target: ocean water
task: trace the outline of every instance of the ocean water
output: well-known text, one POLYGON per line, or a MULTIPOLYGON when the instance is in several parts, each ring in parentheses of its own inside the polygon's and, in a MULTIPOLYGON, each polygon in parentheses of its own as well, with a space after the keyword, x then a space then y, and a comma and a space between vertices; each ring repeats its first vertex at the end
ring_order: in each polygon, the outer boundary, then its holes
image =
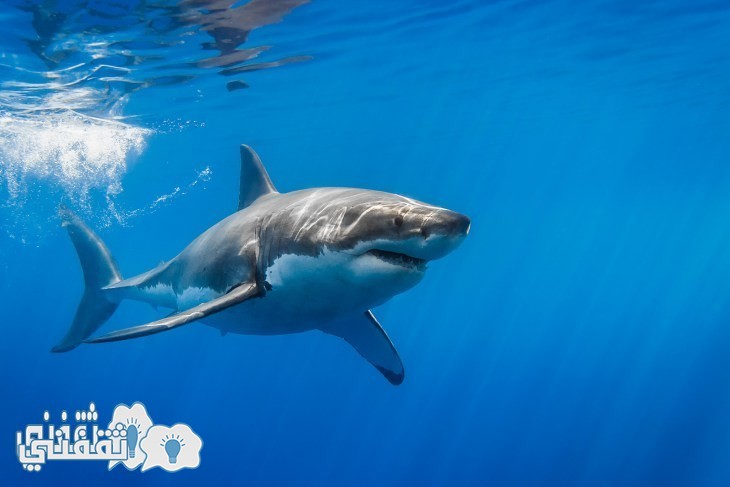
MULTIPOLYGON (((400 486, 413 485, 615 487, 730 486, 730 11, 725 1, 375 1, 137 1, 7 0, 0 5, 0 385, 0 485, 81 485, 400 486), (201 324, 125 342, 83 346, 62 355, 48 352, 66 332, 84 287, 76 255, 56 211, 61 202, 74 209, 107 243, 125 276, 134 276, 173 256, 198 234, 237 209, 240 143, 256 148, 280 192, 319 186, 351 186, 395 192, 468 214, 472 233, 455 252, 431 264, 423 283, 374 310, 400 353, 406 369, 405 383, 395 388, 339 339, 316 332, 284 336, 222 336, 201 324), (24 471, 15 454, 15 433, 43 418, 95 406, 106 422, 117 404, 143 402, 156 424, 187 423, 203 439, 200 468, 177 471, 108 469, 106 462, 48 461, 39 472, 24 471)), ((151 322, 168 312, 126 301, 100 332, 151 322)))

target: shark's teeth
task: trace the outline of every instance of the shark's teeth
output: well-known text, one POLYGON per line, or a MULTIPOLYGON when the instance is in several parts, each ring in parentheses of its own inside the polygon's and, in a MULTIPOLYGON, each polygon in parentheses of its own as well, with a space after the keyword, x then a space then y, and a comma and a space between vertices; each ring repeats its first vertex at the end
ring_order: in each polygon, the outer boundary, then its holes
POLYGON ((390 264, 422 271, 426 270, 426 265, 427 261, 404 254, 376 249, 374 249, 367 252, 370 254, 381 260, 382 260, 390 264))

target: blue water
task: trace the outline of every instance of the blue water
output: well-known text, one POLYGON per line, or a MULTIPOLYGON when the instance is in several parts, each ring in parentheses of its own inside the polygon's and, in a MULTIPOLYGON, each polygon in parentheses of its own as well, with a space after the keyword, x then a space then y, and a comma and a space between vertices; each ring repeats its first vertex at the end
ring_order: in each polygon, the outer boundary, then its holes
MULTIPOLYGON (((212 3, 27 1, 1 4, 0 63, 0 381, 0 471, 1 485, 307 485, 643 486, 729 486, 730 480, 730 6, 726 1, 458 2, 295 2, 212 3), (84 287, 75 253, 54 211, 64 201, 100 232, 127 277, 140 273, 175 255, 195 236, 234 210, 237 204, 238 145, 245 142, 258 150, 280 192, 318 186, 352 186, 395 192, 465 213, 473 220, 471 234, 456 252, 431 265, 422 284, 375 310, 406 365, 405 383, 394 388, 342 341, 319 333, 264 337, 227 335, 200 325, 126 342, 83 346, 63 355, 48 353, 66 331, 84 287), (14 453, 15 432, 41 420, 43 411, 78 410, 93 402, 106 420, 116 404, 143 401, 155 423, 187 422, 204 441, 199 469, 176 472, 107 470, 105 462, 50 462, 39 472, 24 472, 14 453)), ((167 312, 125 302, 102 331, 145 323, 167 312)))

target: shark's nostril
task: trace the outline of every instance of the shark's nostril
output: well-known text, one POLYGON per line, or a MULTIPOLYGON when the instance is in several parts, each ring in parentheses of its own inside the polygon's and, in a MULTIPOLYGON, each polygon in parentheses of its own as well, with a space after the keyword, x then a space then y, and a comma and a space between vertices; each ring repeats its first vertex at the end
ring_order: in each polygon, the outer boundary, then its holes
POLYGON ((421 233, 426 240, 431 234, 430 230, 428 228, 424 227, 421 228, 421 233))

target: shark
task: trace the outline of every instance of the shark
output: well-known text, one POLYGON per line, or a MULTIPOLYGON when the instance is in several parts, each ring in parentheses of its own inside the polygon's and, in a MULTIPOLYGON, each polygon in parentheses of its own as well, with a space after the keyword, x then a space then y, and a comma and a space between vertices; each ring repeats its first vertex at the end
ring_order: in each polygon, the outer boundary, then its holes
POLYGON ((79 217, 64 205, 58 212, 78 255, 86 287, 68 332, 51 351, 64 353, 83 343, 104 343, 147 336, 199 322, 221 330, 221 334, 278 335, 317 330, 343 339, 395 386, 404 382, 404 367, 398 352, 371 310, 413 287, 423 279, 429 262, 444 257, 458 247, 469 233, 471 222, 465 215, 392 193, 354 188, 324 187, 278 193, 258 155, 250 146, 241 145, 239 209, 198 236, 175 257, 142 274, 124 280, 106 244, 79 217), (91 337, 110 318, 123 300, 136 300, 173 310, 171 314, 156 321, 91 337))

